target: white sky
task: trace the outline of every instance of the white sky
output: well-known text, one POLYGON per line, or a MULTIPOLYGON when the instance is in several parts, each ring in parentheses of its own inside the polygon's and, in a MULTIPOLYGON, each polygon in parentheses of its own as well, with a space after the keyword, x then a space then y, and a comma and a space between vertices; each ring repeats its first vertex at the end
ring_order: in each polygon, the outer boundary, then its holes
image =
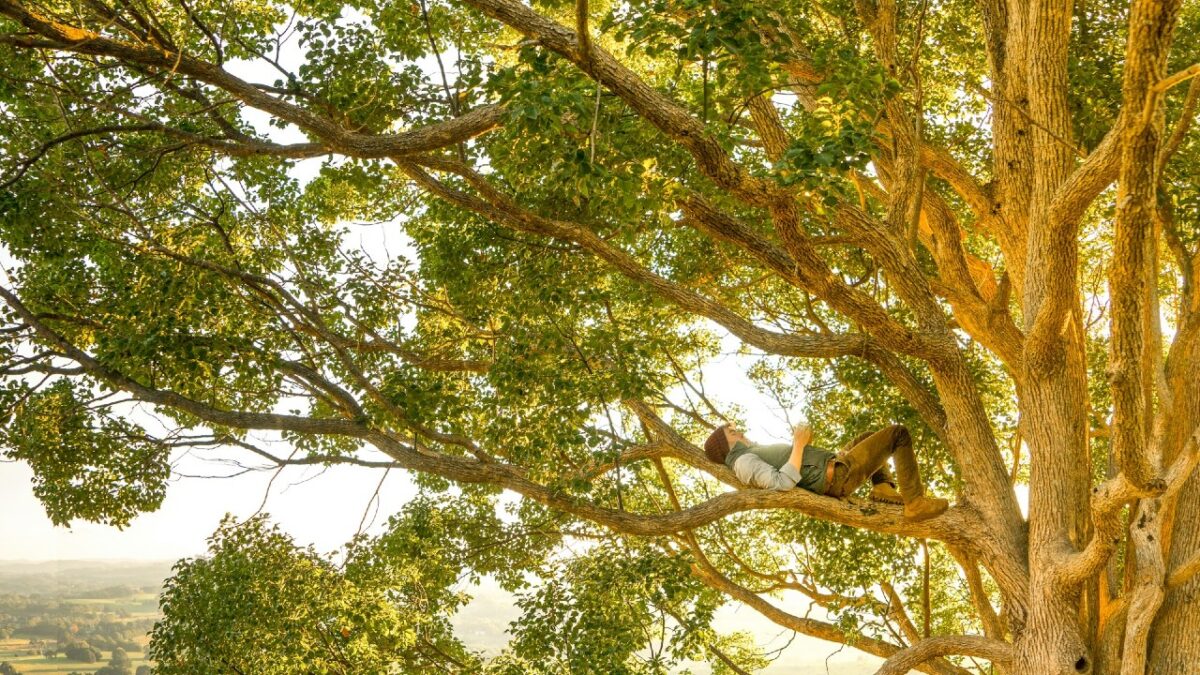
MULTIPOLYGON (((24 462, 2 462, 0 472, 0 560, 42 560, 117 559, 162 560, 203 554, 206 540, 227 512, 243 519, 258 512, 273 472, 258 472, 227 479, 176 478, 169 487, 165 501, 159 511, 138 516, 126 530, 77 521, 71 528, 54 527, 31 490, 32 472, 24 462)), ((306 482, 321 471, 320 467, 286 468, 273 483, 264 510, 301 544, 312 544, 325 553, 339 547, 354 535, 381 478, 382 471, 350 466, 337 466, 306 482)), ((408 478, 395 470, 387 477, 380 494, 380 505, 373 532, 413 494, 408 478)), ((188 465, 211 472, 218 468, 193 462, 188 465)))

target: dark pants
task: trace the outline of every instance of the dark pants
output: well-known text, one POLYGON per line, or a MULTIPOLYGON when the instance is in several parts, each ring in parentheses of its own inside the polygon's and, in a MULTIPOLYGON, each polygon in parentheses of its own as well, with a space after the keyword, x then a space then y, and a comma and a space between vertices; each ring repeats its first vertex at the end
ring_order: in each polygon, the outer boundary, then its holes
POLYGON ((837 456, 832 480, 826 494, 836 497, 843 497, 851 493, 869 477, 872 483, 895 483, 887 467, 887 459, 894 456, 897 470, 902 482, 909 476, 919 481, 916 462, 909 431, 902 425, 893 425, 875 432, 867 432, 859 436, 842 452, 837 456))

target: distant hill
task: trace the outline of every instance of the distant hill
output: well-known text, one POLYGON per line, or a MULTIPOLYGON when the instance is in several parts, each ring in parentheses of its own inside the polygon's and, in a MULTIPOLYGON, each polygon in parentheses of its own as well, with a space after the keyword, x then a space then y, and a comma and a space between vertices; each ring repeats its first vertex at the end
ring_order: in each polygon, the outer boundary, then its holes
POLYGON ((161 588, 164 580, 172 575, 171 568, 175 561, 103 561, 0 561, 0 593, 36 594, 53 595, 63 597, 85 597, 102 589, 116 593, 122 590, 144 590, 156 594, 161 588))

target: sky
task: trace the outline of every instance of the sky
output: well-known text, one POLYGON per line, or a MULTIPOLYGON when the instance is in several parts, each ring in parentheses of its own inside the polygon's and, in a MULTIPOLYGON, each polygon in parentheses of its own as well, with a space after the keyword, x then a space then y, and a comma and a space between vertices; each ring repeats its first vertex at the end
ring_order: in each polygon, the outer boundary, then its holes
MULTIPOLYGON (((395 513, 413 492, 410 481, 401 472, 393 472, 384 479, 377 510, 371 499, 381 480, 381 471, 351 466, 287 468, 274 478, 274 471, 256 472, 233 478, 174 478, 160 510, 138 516, 125 530, 77 521, 70 527, 55 527, 32 492, 32 471, 24 462, 1 462, 0 467, 0 560, 63 560, 108 559, 152 560, 175 559, 203 554, 206 540, 228 512, 242 520, 263 509, 301 544, 312 544, 320 551, 331 552, 352 538, 367 512, 368 525, 376 512, 374 526, 364 527, 364 532, 377 532, 390 513, 395 513)), ((183 470, 229 471, 195 461, 182 462, 183 470)))

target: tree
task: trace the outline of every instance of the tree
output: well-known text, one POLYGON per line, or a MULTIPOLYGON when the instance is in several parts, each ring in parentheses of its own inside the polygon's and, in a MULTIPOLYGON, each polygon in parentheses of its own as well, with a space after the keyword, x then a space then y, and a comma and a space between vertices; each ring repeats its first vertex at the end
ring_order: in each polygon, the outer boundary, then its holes
POLYGON ((123 648, 118 647, 112 650, 112 655, 108 665, 120 667, 127 667, 131 665, 131 662, 126 652, 123 648))
POLYGON ((84 641, 77 641, 65 645, 61 650, 66 659, 88 663, 94 663, 100 660, 102 656, 101 652, 84 641))
POLYGON ((343 567, 331 564, 310 549, 297 548, 291 539, 259 518, 242 524, 226 520, 210 542, 209 557, 180 562, 160 601, 164 618, 154 626, 149 654, 160 674, 251 672, 259 673, 342 672, 350 664, 354 672, 386 672, 393 663, 405 666, 405 673, 445 668, 460 671, 475 660, 454 638, 445 617, 465 599, 448 589, 455 581, 444 578, 449 569, 432 554, 403 561, 398 557, 370 556, 366 550, 351 550, 343 567))
POLYGON ((135 675, 153 675, 153 670, 150 666, 146 665, 141 665, 135 670, 135 675))
POLYGON ((128 657, 124 649, 120 648, 112 649, 112 655, 107 665, 97 670, 95 675, 133 675, 132 663, 128 657))
MULTIPOLYGON (((710 628, 713 603, 739 601, 784 627, 887 658, 883 672, 983 670, 1042 673, 1175 673, 1200 660, 1196 459, 1200 421, 1200 296, 1197 289, 1197 147, 1189 132, 1197 103, 1200 7, 1171 0, 1068 4, 1035 0, 799 2, 537 2, 251 2, 57 3, 44 0, 0 0, 5 161, 0 236, 14 262, 4 286, 5 453, 34 467, 34 490, 56 523, 82 518, 121 526, 162 502, 173 450, 226 446, 273 467, 340 463, 413 472, 426 499, 452 504, 398 520, 401 541, 422 521, 423 543, 464 542, 453 564, 496 568, 523 600, 513 645, 494 665, 520 672, 564 620, 581 642, 554 646, 557 663, 604 659, 606 671, 652 669, 698 654, 729 669, 757 658, 710 628), (706 462, 694 442, 738 410, 710 396, 700 380, 725 335, 751 356, 756 383, 785 401, 810 388, 809 415, 831 440, 846 441, 867 426, 900 419, 912 427, 937 488, 957 495, 951 511, 927 523, 904 522, 897 508, 794 492, 741 491, 730 471, 706 462), (832 615, 829 623, 789 611, 761 594, 784 589, 804 593, 832 615), (354 235, 363 220, 404 234, 407 256, 354 235), (521 495, 516 532, 491 517, 503 489, 521 495), (497 539, 484 543, 461 514, 476 516, 497 539), (572 555, 562 544, 582 537, 598 543, 572 555), (598 603, 617 587, 629 604, 598 603), (612 621, 587 620, 602 605, 612 621), (918 540, 932 542, 921 568, 918 540)), ((165 654, 202 648, 203 631, 157 638, 165 654)), ((412 542, 389 550, 388 531, 377 559, 414 560, 412 542)), ((272 564, 322 566, 309 553, 291 551, 272 564)), ((203 591, 176 578, 179 598, 203 591)))

